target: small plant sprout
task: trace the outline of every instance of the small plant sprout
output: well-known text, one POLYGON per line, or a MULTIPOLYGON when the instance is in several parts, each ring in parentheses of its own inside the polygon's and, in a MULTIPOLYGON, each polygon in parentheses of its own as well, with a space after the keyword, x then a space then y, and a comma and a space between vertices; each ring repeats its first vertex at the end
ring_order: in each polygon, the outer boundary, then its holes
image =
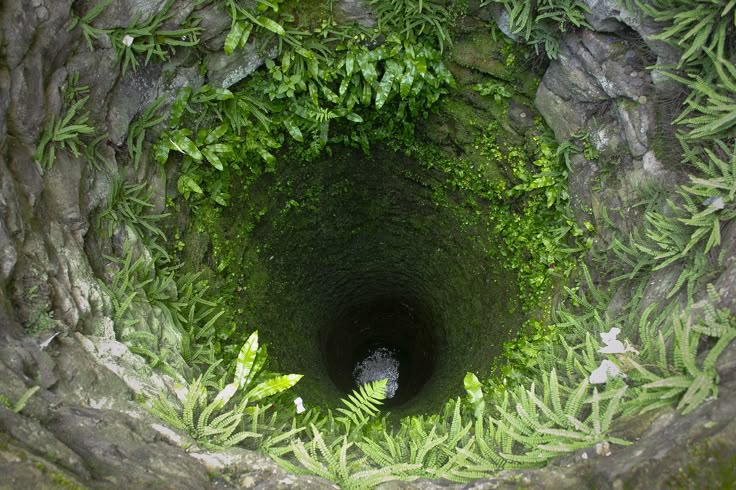
POLYGON ((474 373, 468 372, 464 379, 464 387, 467 393, 468 400, 474 409, 474 414, 476 418, 480 418, 483 416, 485 405, 482 389, 482 384, 474 373))

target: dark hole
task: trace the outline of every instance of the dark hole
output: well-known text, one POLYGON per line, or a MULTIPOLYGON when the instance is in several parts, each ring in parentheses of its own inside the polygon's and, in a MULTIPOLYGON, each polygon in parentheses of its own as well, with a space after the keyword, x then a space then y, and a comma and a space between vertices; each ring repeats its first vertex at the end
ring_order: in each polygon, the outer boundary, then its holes
POLYGON ((323 354, 331 379, 340 390, 347 393, 367 382, 387 378, 387 398, 383 406, 391 407, 398 406, 410 400, 418 394, 433 372, 435 359, 435 327, 432 323, 429 311, 416 301, 400 297, 383 297, 353 304, 344 309, 328 327, 326 339, 323 343, 323 354))

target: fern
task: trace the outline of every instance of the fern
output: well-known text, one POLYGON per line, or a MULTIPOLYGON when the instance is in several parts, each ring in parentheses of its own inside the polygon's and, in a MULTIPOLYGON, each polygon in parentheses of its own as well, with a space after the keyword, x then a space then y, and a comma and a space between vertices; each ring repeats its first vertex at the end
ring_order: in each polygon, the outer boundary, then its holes
POLYGON ((150 129, 163 122, 167 116, 160 116, 156 117, 155 115, 166 99, 166 94, 155 100, 151 105, 146 108, 142 115, 131 123, 128 129, 127 143, 129 159, 133 164, 134 169, 137 171, 143 156, 143 145, 146 133, 150 129))
POLYGON ((25 391, 21 396, 15 403, 10 400, 7 396, 0 394, 0 405, 3 405, 15 413, 20 413, 25 407, 30 399, 40 388, 39 386, 34 386, 25 391))
POLYGON ((95 28, 91 23, 111 4, 113 0, 102 0, 91 8, 83 17, 76 14, 72 14, 71 21, 67 27, 67 31, 71 32, 75 27, 79 26, 91 52, 93 50, 93 39, 97 39, 109 33, 109 30, 95 28))
POLYGON ((54 115, 44 129, 34 154, 34 159, 45 171, 52 168, 56 159, 57 150, 67 150, 75 157, 81 156, 83 145, 81 137, 95 132, 94 128, 89 125, 89 111, 81 112, 89 97, 85 96, 72 104, 66 111, 64 116, 58 120, 54 115))
POLYGON ((387 380, 383 379, 365 384, 355 390, 341 401, 347 408, 339 408, 336 410, 344 416, 335 419, 344 426, 346 432, 359 429, 369 422, 371 419, 379 414, 381 405, 386 396, 386 388, 387 380))
MULTIPOLYGON (((266 359, 265 350, 258 346, 258 335, 255 331, 243 346, 235 366, 235 371, 232 382, 225 384, 223 375, 218 383, 212 383, 215 368, 219 362, 214 363, 205 373, 187 386, 180 387, 177 400, 173 401, 163 395, 149 404, 148 409, 155 415, 172 426, 186 432, 202 446, 210 448, 225 448, 233 446, 248 438, 261 438, 262 434, 255 431, 263 425, 258 424, 258 416, 262 412, 255 402, 288 390, 301 379, 300 375, 282 375, 264 374, 260 371, 266 359), (253 420, 253 431, 245 430, 245 419, 249 415, 253 420), (218 386, 216 396, 210 402, 211 386, 218 386)), ((270 440, 270 446, 282 439, 270 440)), ((295 434, 300 431, 296 429, 289 433, 295 434)))
POLYGON ((732 50, 736 39, 736 2, 732 0, 656 0, 649 2, 637 1, 638 6, 647 14, 659 22, 670 24, 671 26, 652 38, 669 42, 685 50, 680 59, 680 66, 704 59, 706 50, 714 50, 721 46, 727 46, 732 50))
POLYGON ((452 41, 448 28, 452 21, 451 13, 447 8, 431 0, 371 0, 370 5, 374 6, 378 19, 379 29, 383 31, 387 28, 396 30, 404 38, 416 42, 422 35, 433 36, 440 51, 443 52, 445 45, 451 45, 452 41))
POLYGON ((717 375, 715 367, 718 356, 736 336, 736 329, 732 328, 730 318, 726 321, 726 312, 720 314, 715 328, 707 328, 708 324, 717 320, 711 316, 705 328, 694 328, 691 314, 682 315, 677 314, 673 320, 674 345, 670 356, 661 333, 658 342, 660 355, 657 370, 648 369, 631 358, 626 361, 631 364, 639 378, 645 381, 638 397, 633 404, 641 412, 647 411, 662 405, 669 405, 679 398, 677 409, 686 414, 698 407, 708 396, 717 394, 717 375), (701 364, 698 361, 698 348, 701 342, 701 332, 719 333, 718 339, 701 364))
POLYGON ((736 122, 734 111, 736 107, 736 99, 733 94, 736 89, 736 69, 727 60, 709 53, 711 57, 711 66, 715 67, 706 72, 706 77, 702 72, 689 73, 686 78, 667 71, 662 72, 667 76, 690 89, 690 93, 685 101, 686 109, 675 119, 675 123, 690 127, 687 139, 695 141, 707 138, 726 138, 733 135, 736 122))
POLYGON ((156 15, 144 21, 140 20, 140 15, 134 15, 127 28, 116 29, 108 31, 119 62, 122 62, 122 71, 124 75, 130 66, 135 72, 140 64, 135 55, 145 55, 144 65, 148 63, 154 56, 163 62, 168 59, 170 51, 174 51, 178 47, 189 47, 197 45, 199 41, 198 36, 202 29, 198 25, 199 19, 188 19, 176 29, 164 29, 162 26, 175 15, 170 11, 174 0, 168 0, 156 15))
POLYGON ((165 241, 167 237, 155 223, 169 216, 169 214, 154 214, 147 212, 155 206, 151 202, 151 191, 146 183, 130 183, 119 177, 115 177, 112 181, 111 189, 106 206, 97 217, 97 226, 105 230, 107 237, 112 237, 115 231, 125 224, 139 237, 143 238, 148 234, 155 238, 160 238, 165 241))
POLYGON ((537 2, 531 2, 520 0, 483 0, 481 7, 493 3, 502 4, 508 13, 511 32, 518 35, 537 49, 542 46, 549 59, 556 59, 558 54, 561 33, 573 28, 590 27, 585 18, 585 14, 590 13, 590 9, 584 2, 576 0, 541 0, 537 2))

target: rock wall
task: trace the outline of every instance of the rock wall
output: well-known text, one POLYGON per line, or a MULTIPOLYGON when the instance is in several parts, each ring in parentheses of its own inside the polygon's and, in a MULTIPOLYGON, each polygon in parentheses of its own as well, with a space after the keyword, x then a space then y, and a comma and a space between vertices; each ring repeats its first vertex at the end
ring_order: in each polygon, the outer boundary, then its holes
MULTIPOLYGON (((164 487, 173 488, 324 488, 332 486, 319 478, 289 476, 261 455, 238 449, 213 454, 190 449, 190 441, 163 426, 141 410, 136 397, 164 390, 171 380, 153 372, 114 337, 111 306, 96 281, 106 273, 104 255, 121 249, 123 229, 110 239, 102 239, 93 217, 108 199, 112 181, 104 173, 92 172, 85 160, 60 151, 53 167, 45 173, 32 157, 44 125, 61 112, 63 89, 77 73, 80 85, 90 86, 90 119, 104 138, 98 149, 115 169, 117 158, 127 153, 127 132, 131 120, 160 95, 171 94, 179 87, 210 83, 226 87, 244 78, 259 66, 263 58, 252 47, 227 57, 221 50, 230 21, 223 9, 210 4, 199 11, 204 29, 200 51, 195 55, 183 48, 163 64, 155 63, 124 75, 108 38, 99 38, 90 52, 78 29, 67 30, 72 13, 86 12, 96 2, 82 0, 4 0, 0 12, 0 329, 0 392, 15 401, 31 386, 41 387, 19 414, 0 406, 0 488, 164 487), (198 68, 202 58, 208 63, 207 81, 198 68), (42 328, 47 334, 38 338, 28 333, 42 328)), ((601 168, 576 155, 570 187, 578 217, 598 219, 601 205, 625 208, 648 179, 670 185, 683 179, 676 166, 658 146, 669 136, 659 131, 667 110, 658 103, 677 96, 676 88, 645 67, 656 61, 676 60, 676 54, 650 37, 658 28, 619 8, 616 0, 586 0, 593 12, 589 20, 595 30, 572 32, 564 37, 559 59, 548 67, 534 103, 561 142, 580 129, 589 131, 598 150, 620 157, 601 190, 593 192, 601 168)), ((736 407, 736 355, 732 346, 719 365, 721 380, 719 398, 685 418, 670 412, 620 429, 641 441, 608 457, 605 447, 581 452, 545 469, 512 472, 474 484, 471 488, 551 487, 648 488, 676 484, 691 471, 702 476, 702 466, 733 468, 736 407)), ((127 27, 131 11, 149 15, 160 10, 165 0, 118 0, 93 22, 99 28, 127 27)), ((724 231, 726 270, 716 282, 725 305, 735 310, 734 228, 724 231)), ((162 210, 167 180, 156 165, 145 159, 136 176, 148 183, 162 210)), ((370 13, 357 1, 340 2, 343 19, 372 23, 370 13)), ((188 16, 200 1, 175 0, 173 23, 188 16)), ((676 278, 655 276, 646 295, 656 299, 676 278)), ((384 488, 456 488, 442 482, 388 483, 384 488)), ((472 3, 465 26, 482 25, 489 18, 472 3)), ((497 76, 493 62, 467 62, 465 69, 497 76)), ((615 223, 622 230, 631 229, 641 217, 631 213, 615 223)), ((465 61, 474 48, 462 42, 453 56, 465 61)), ((512 108, 519 115, 533 108, 512 108)), ((140 314, 155 318, 155 309, 140 314)), ((459 137, 448 128, 448 138, 459 137)))
MULTIPOLYGON (((64 87, 69 86, 71 74, 78 74, 80 86, 90 86, 89 118, 99 134, 107 133, 98 149, 114 170, 127 152, 127 129, 134 117, 158 97, 184 86, 197 87, 206 81, 198 69, 203 58, 209 67, 207 83, 227 87, 248 75, 262 63, 262 56, 250 47, 228 58, 221 49, 231 21, 223 9, 213 5, 199 11, 204 29, 198 57, 182 49, 164 64, 154 63, 124 75, 108 38, 95 39, 93 52, 87 46, 79 29, 67 30, 72 14, 86 13, 95 1, 8 0, 0 8, 0 265, 0 392, 14 402, 31 386, 40 386, 20 415, 0 405, 0 488, 60 488, 113 487, 148 488, 163 484, 169 488, 239 488, 332 487, 320 479, 287 475, 264 456, 240 449, 214 454, 184 451, 190 444, 141 409, 136 397, 165 390, 169 380, 156 374, 115 337, 111 308, 96 280, 105 273, 104 255, 120 248, 125 230, 118 230, 111 240, 102 237, 93 218, 109 197, 112 180, 109 173, 91 171, 86 159, 59 151, 54 166, 45 172, 32 156, 45 124, 61 112, 64 87), (28 335, 42 329, 42 336, 28 335)), ((128 26, 133 11, 145 17, 160 10, 165 0, 143 1, 117 0, 94 21, 95 28, 108 29, 128 26)), ((163 209, 166 180, 159 167, 145 159, 136 176, 148 182, 159 211, 163 209)), ((187 17, 199 2, 186 0, 174 2, 172 24, 187 17)), ((142 316, 156 317, 153 308, 142 316)))

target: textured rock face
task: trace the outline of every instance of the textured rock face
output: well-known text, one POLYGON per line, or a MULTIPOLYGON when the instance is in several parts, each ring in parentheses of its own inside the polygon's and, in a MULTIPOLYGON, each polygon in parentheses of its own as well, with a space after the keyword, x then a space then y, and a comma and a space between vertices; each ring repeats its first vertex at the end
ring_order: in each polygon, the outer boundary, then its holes
MULTIPOLYGON (((174 57, 165 68, 153 64, 123 75, 108 38, 98 39, 90 52, 78 29, 67 33, 66 25, 72 12, 86 13, 97 1, 8 0, 0 8, 0 278, 0 393, 15 401, 31 386, 41 387, 19 415, 0 405, 0 488, 153 488, 236 488, 333 487, 320 479, 289 476, 264 457, 244 449, 212 458, 207 452, 194 456, 182 448, 190 445, 139 408, 136 395, 161 393, 171 381, 153 373, 143 360, 116 339, 109 306, 95 278, 104 272, 103 254, 109 253, 117 240, 101 240, 91 217, 107 201, 111 183, 109 178, 89 171, 86 160, 59 151, 54 166, 44 173, 32 156, 42 128, 52 115, 58 117, 62 104, 62 93, 72 73, 79 75, 79 84, 90 86, 90 119, 99 132, 108 134, 97 149, 116 167, 116 155, 127 153, 126 140, 130 121, 161 94, 172 94, 180 86, 198 87, 204 82, 195 61, 174 57), (39 337, 26 336, 34 330, 43 330, 39 337)), ((222 44, 231 21, 224 11, 213 7, 200 13, 206 28, 204 57, 210 61, 210 83, 226 86, 238 81, 258 67, 263 59, 251 47, 222 62, 222 44)), ((159 11, 166 1, 117 0, 94 21, 96 28, 128 27, 133 11, 145 18, 159 11)), ((146 177, 160 206, 166 184, 158 169, 143 162, 138 175, 146 177)), ((187 17, 197 2, 181 0, 171 8, 177 18, 187 17)), ((164 324, 152 309, 141 314, 164 324)))
MULTIPOLYGON (((156 373, 115 338, 111 306, 95 279, 106 273, 104 255, 121 246, 121 236, 102 240, 92 217, 105 204, 111 189, 110 181, 90 171, 84 159, 60 153, 53 168, 44 173, 32 157, 44 123, 61 112, 63 88, 74 72, 82 85, 90 85, 90 118, 105 137, 98 150, 114 163, 117 155, 125 153, 129 122, 158 97, 184 86, 197 87, 207 81, 225 88, 251 74, 263 61, 252 46, 229 58, 222 54, 222 45, 231 21, 214 5, 200 12, 205 30, 201 41, 210 72, 206 81, 194 59, 176 55, 164 67, 154 64, 123 76, 109 39, 99 39, 91 52, 77 30, 65 29, 72 11, 87 12, 95 0, 3 0, 0 11, 0 392, 15 401, 31 386, 41 387, 19 415, 0 405, 0 488, 153 488, 333 488, 328 482, 317 478, 288 475, 263 456, 240 448, 216 454, 186 450, 191 443, 142 411, 135 397, 163 391, 172 380, 156 373), (44 329, 49 333, 33 338, 27 333, 44 329)), ((596 31, 569 32, 562 43, 559 59, 549 66, 536 98, 536 106, 561 141, 582 130, 589 132, 596 148, 621 156, 612 178, 597 192, 592 184, 601 169, 577 154, 573 162, 570 191, 581 220, 602 206, 625 207, 647 181, 673 182, 681 178, 671 163, 656 156, 658 100, 669 94, 673 87, 643 68, 657 60, 667 63, 677 58, 670 48, 649 38, 657 29, 620 8, 617 0, 585 0, 593 11, 589 20, 596 31)), ((734 468, 733 439, 736 435, 736 351, 732 345, 719 364, 720 396, 686 418, 666 412, 655 419, 621 425, 621 432, 639 443, 607 454, 592 447, 544 469, 511 472, 473 484, 471 488, 517 488, 520 484, 540 488, 645 488, 674 486, 699 466, 734 468)), ((100 28, 126 27, 132 11, 147 16, 160 10, 165 0, 118 0, 94 22, 100 28)), ((478 56, 483 34, 476 33, 453 55, 462 68, 504 79, 503 66, 478 56)), ((723 272, 715 281, 725 307, 736 302, 736 226, 724 231, 724 243, 729 244, 723 272)), ((369 25, 374 21, 364 1, 346 1, 337 4, 343 20, 369 25)), ((166 183, 156 167, 144 162, 137 175, 147 180, 161 207, 166 183)), ((677 277, 655 276, 645 295, 651 301, 668 289, 677 277)), ((387 483, 384 488, 461 488, 441 482, 387 483)), ((198 1, 176 0, 176 16, 187 16, 198 1)), ((633 212, 616 223, 624 231, 641 219, 633 212)), ((511 106, 520 125, 530 109, 511 106)), ((140 315, 166 325, 151 307, 140 315)), ((494 13, 503 27, 503 10, 494 13)))

